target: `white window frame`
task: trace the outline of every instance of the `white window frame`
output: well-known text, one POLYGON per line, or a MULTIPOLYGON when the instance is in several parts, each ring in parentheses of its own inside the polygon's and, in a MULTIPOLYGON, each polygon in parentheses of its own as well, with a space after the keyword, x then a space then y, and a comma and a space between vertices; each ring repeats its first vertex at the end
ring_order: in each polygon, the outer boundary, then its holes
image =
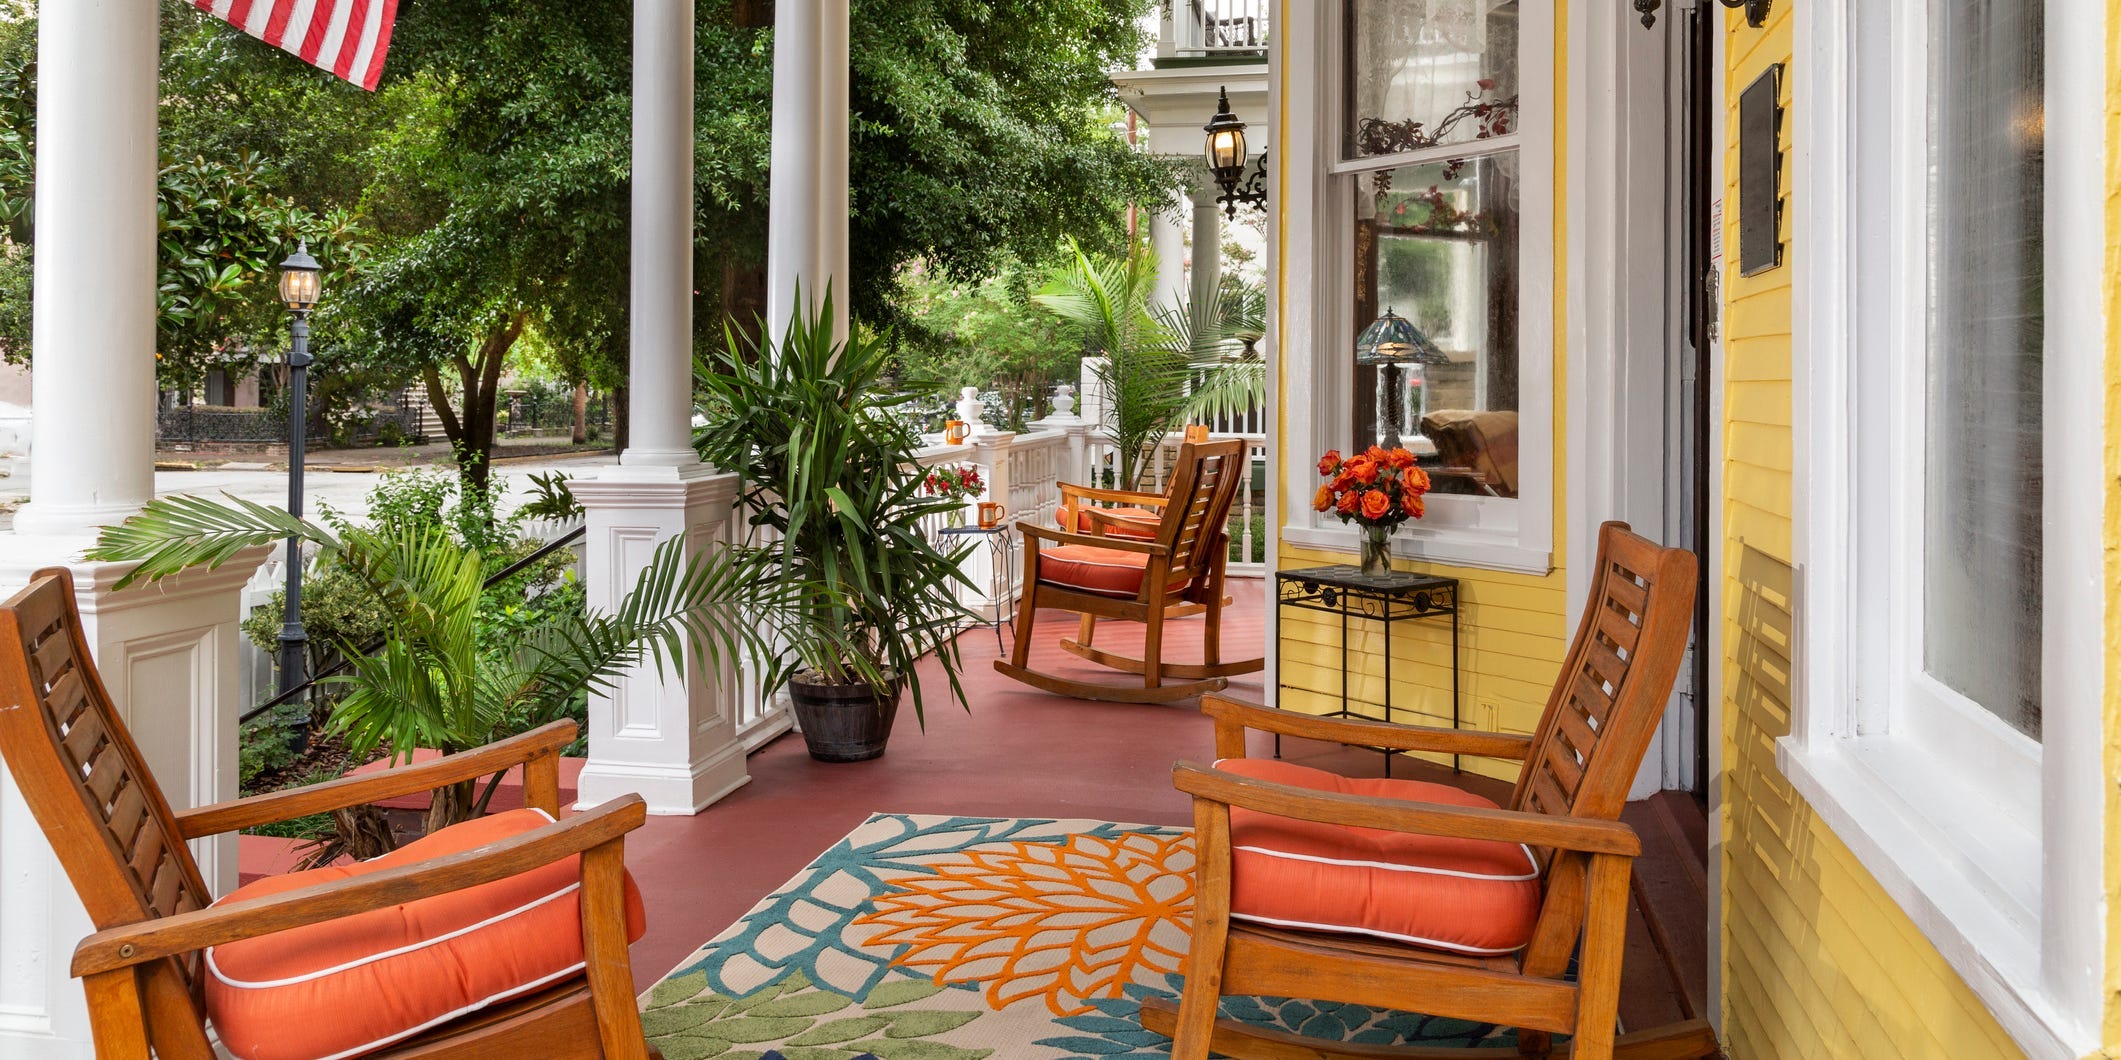
POLYGON ((2105 34, 2102 11, 2050 1, 2045 44, 2045 264, 2042 741, 2033 741, 1921 672, 1923 383, 1927 356, 1928 0, 1886 0, 1818 9, 1796 22, 1792 126, 1794 551, 1798 631, 1791 734, 1777 743, 1779 768, 2029 1055, 2075 1057, 2097 1049, 2103 1000, 2105 916, 2102 761, 2104 586, 2103 372, 2107 343, 2103 311, 2105 34))
MULTIPOLYGON (((1363 171, 1494 152, 1484 140, 1377 159, 1342 161, 1343 0, 1309 5, 1284 5, 1277 27, 1277 85, 1284 116, 1277 192, 1284 197, 1280 248, 1294 296, 1283 317, 1283 433, 1292 451, 1284 473, 1281 540, 1295 546, 1353 552, 1360 546, 1356 527, 1312 510, 1311 499, 1320 483, 1313 464, 1328 449, 1347 449, 1353 400, 1352 205, 1347 196, 1363 171)), ((1405 524, 1393 537, 1394 552, 1403 558, 1544 575, 1552 570, 1555 479, 1554 438, 1555 315, 1554 75, 1557 64, 1553 5, 1524 4, 1519 19, 1519 110, 1516 134, 1520 227, 1518 313, 1519 496, 1512 499, 1431 494, 1425 518, 1405 524)))

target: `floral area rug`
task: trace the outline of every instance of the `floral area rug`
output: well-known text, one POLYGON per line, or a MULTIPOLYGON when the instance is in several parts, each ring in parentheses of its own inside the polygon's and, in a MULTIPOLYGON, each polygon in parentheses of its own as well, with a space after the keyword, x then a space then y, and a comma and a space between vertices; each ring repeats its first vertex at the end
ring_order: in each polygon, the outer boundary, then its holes
MULTIPOLYGON (((860 1060, 978 1060, 982 1058, 1169 1057, 1169 1040, 1140 1028, 1141 999, 1178 996, 1194 895, 1194 857, 1191 830, 1090 821, 876 815, 833 847, 642 996, 644 1026, 667 1060, 860 1060)), ((1484 1045, 1509 1042, 1491 1026, 1334 1003, 1236 997, 1223 999, 1224 1016, 1320 1038, 1374 1044, 1484 1045)))

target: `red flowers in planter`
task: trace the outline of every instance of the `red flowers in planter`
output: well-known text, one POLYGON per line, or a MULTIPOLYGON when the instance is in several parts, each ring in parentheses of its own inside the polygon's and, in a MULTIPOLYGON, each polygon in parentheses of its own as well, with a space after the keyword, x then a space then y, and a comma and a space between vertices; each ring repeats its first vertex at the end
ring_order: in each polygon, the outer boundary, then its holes
POLYGON ((1426 511, 1422 497, 1431 487, 1430 477, 1418 466, 1413 452, 1403 448, 1385 450, 1376 446, 1345 460, 1337 449, 1327 452, 1319 461, 1318 470, 1327 480, 1313 498, 1314 511, 1335 511, 1343 521, 1390 528, 1410 518, 1421 518, 1426 511))

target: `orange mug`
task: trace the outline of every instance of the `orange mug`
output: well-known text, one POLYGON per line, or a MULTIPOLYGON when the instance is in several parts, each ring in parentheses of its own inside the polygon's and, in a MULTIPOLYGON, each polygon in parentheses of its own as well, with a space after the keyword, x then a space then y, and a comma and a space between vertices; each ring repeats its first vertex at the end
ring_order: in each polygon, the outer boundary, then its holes
POLYGON ((947 444, 955 445, 965 442, 970 433, 969 425, 964 421, 952 419, 945 422, 944 429, 944 437, 947 444))
POLYGON ((992 529, 998 526, 1005 514, 1005 508, 1003 504, 995 502, 980 502, 977 506, 977 517, 979 527, 983 529, 992 529))

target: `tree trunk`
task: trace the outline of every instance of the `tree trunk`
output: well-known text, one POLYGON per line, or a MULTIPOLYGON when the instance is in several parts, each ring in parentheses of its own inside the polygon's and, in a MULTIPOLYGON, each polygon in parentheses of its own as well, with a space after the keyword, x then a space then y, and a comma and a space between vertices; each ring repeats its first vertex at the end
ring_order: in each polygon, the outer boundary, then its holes
POLYGON ((444 828, 469 820, 473 816, 476 780, 457 783, 434 791, 426 823, 426 834, 432 835, 444 828))
POLYGON ((586 382, 577 382, 573 392, 573 422, 571 438, 572 444, 580 445, 587 443, 587 414, 588 390, 586 382))
POLYGON ((628 387, 622 385, 613 389, 607 403, 613 423, 614 446, 618 452, 623 453, 629 445, 630 427, 629 421, 630 417, 628 387))
POLYGON ((484 491, 488 485, 495 432, 499 381, 507 354, 526 326, 527 317, 517 313, 482 341, 474 358, 458 355, 452 359, 462 389, 460 410, 451 407, 437 366, 425 367, 422 374, 429 398, 456 453, 460 478, 465 487, 484 491))

